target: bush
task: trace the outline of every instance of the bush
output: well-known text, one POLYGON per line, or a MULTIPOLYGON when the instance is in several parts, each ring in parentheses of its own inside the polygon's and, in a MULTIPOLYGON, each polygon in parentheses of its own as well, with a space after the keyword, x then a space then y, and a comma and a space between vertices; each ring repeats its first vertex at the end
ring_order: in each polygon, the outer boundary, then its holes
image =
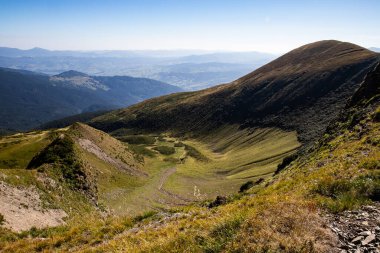
POLYGON ((164 155, 170 155, 175 153, 175 149, 174 147, 164 146, 156 146, 158 147, 154 147, 153 149, 164 155))
POLYGON ((254 186, 254 185, 253 181, 248 181, 242 185, 241 186, 239 192, 241 193, 245 191, 246 191, 254 186))
POLYGON ((187 155, 191 156, 192 157, 197 160, 205 162, 208 161, 208 158, 198 151, 198 150, 191 146, 184 144, 185 150, 187 151, 187 155))
POLYGON ((298 155, 297 153, 290 155, 284 158, 282 162, 278 165, 276 170, 275 173, 276 174, 277 174, 284 169, 293 161, 296 159, 297 159, 298 155))
POLYGON ((330 178, 322 180, 313 191, 313 192, 328 198, 322 204, 326 205, 331 211, 336 212, 342 211, 347 209, 351 209, 355 207, 371 200, 374 201, 380 201, 380 173, 369 173, 371 174, 364 175, 351 180, 345 179, 335 180, 330 178))
POLYGON ((132 135, 130 136, 118 137, 119 140, 125 142, 129 143, 130 144, 141 144, 150 145, 154 144, 156 140, 155 137, 142 135, 132 135))
POLYGON ((0 225, 3 225, 5 221, 5 219, 3 215, 1 213, 0 216, 0 225))
POLYGON ((182 147, 185 145, 181 142, 176 142, 175 144, 174 142, 174 147, 182 147))
POLYGON ((379 170, 380 168, 380 161, 378 160, 368 160, 370 161, 366 161, 360 164, 359 167, 362 168, 369 170, 379 170))
POLYGON ((88 189, 85 179, 86 177, 85 173, 82 171, 82 167, 79 161, 77 160, 74 148, 74 142, 68 135, 63 137, 59 137, 57 138, 30 161, 26 169, 32 169, 37 168, 44 164, 55 164, 59 170, 65 180, 72 188, 81 189, 88 189))

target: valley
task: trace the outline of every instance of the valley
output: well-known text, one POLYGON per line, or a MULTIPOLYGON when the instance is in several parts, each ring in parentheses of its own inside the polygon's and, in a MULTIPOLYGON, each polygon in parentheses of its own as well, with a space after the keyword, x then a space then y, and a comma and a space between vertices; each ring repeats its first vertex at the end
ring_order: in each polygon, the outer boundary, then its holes
MULTIPOLYGON (((128 107, 83 117, 83 122, 72 123, 76 118, 50 123, 60 127, 0 136, 0 199, 1 207, 0 250, 7 252, 202 252, 339 252, 350 245, 338 236, 329 217, 345 212, 379 201, 379 93, 380 55, 351 43, 330 40, 307 44, 288 53, 249 74, 229 83, 198 91, 176 93, 148 99, 128 107)), ((75 85, 84 80, 85 89, 103 89, 110 80, 70 72, 53 78, 57 86, 62 78, 70 78, 63 85, 75 85)), ((368 236, 376 236, 371 244, 358 246, 362 250, 371 250, 379 245, 378 232, 370 230, 368 236)))

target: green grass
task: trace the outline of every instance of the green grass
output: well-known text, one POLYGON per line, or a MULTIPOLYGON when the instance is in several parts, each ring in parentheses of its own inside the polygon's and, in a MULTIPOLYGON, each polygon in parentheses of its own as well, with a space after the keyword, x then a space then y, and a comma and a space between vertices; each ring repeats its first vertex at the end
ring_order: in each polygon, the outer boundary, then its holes
POLYGON ((52 141, 49 138, 49 132, 45 131, 40 133, 18 134, 4 137, 0 138, 0 169, 22 169, 26 168, 31 159, 40 151, 47 145, 52 141))

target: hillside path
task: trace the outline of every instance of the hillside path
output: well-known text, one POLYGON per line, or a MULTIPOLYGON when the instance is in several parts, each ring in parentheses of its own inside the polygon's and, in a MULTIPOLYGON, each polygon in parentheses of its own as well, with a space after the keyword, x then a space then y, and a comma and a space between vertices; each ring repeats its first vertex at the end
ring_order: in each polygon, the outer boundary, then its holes
POLYGON ((160 179, 158 189, 159 190, 161 191, 164 184, 171 175, 176 172, 176 168, 174 167, 172 168, 170 168, 164 172, 160 179))

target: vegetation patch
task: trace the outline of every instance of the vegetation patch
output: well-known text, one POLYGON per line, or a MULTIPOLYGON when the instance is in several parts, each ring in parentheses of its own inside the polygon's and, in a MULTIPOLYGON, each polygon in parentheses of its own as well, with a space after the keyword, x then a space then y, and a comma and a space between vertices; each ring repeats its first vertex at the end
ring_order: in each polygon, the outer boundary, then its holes
POLYGON ((119 140, 125 142, 129 143, 130 144, 141 144, 150 145, 154 144, 156 140, 155 137, 143 135, 132 135, 128 136, 118 137, 119 140))
POLYGON ((164 155, 170 155, 175 153, 175 149, 174 147, 164 146, 156 146, 158 147, 154 147, 153 149, 164 155))
POLYGON ((200 152, 195 148, 189 145, 185 144, 184 145, 185 149, 187 152, 187 156, 188 154, 191 158, 192 157, 197 160, 204 162, 208 161, 209 159, 200 152))
POLYGON ((243 218, 239 216, 234 218, 223 223, 219 224, 213 229, 211 231, 207 237, 197 236, 196 240, 200 247, 204 252, 221 252, 226 246, 229 242, 233 240, 235 236, 238 232, 242 222, 243 218))
POLYGON ((366 175, 360 176, 354 179, 340 179, 328 178, 322 179, 314 190, 314 192, 324 197, 320 199, 321 203, 328 208, 331 212, 338 212, 343 211, 347 209, 352 209, 359 206, 372 200, 376 201, 380 201, 380 172, 370 173, 366 175))
POLYGON ((71 138, 65 135, 65 136, 57 138, 43 150, 32 159, 28 165, 27 169, 37 168, 44 164, 54 164, 54 168, 59 168, 59 171, 64 179, 68 183, 70 187, 77 189, 81 189, 85 190, 89 189, 86 183, 86 175, 83 171, 80 161, 76 158, 74 142, 71 138))

